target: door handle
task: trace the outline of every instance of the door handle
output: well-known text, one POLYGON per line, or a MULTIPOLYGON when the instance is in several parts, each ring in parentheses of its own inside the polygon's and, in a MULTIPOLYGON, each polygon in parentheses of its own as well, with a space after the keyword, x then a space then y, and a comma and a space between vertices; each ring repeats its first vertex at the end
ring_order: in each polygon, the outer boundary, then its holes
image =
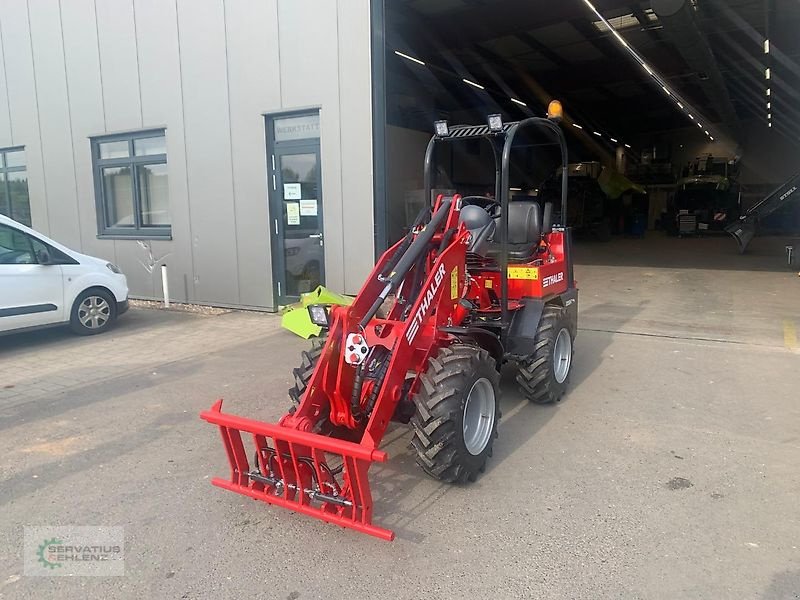
POLYGON ((309 238, 320 239, 320 241, 323 237, 323 235, 322 233, 318 233, 316 234, 311 234, 308 236, 309 238))

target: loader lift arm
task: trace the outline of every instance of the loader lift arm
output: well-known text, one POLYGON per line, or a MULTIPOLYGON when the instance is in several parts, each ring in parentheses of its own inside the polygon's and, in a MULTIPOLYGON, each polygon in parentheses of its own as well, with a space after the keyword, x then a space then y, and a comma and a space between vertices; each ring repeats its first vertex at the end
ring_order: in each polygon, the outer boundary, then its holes
POLYGON ((800 196, 796 193, 800 187, 800 172, 797 172, 760 201, 751 207, 735 222, 727 226, 725 231, 732 235, 737 242, 740 254, 745 252, 750 242, 755 235, 760 221, 786 204, 795 200, 800 196))

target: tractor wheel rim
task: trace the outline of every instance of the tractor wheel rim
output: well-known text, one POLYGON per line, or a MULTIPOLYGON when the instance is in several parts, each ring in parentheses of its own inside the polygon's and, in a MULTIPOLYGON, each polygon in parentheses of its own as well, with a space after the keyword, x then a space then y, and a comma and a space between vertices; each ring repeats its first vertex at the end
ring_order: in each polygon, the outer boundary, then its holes
POLYGON ((490 441, 494 426, 496 407, 496 399, 494 387, 487 378, 479 378, 472 386, 468 394, 464 409, 463 426, 463 436, 466 449, 471 455, 476 456, 482 453, 490 441))
POLYGON ((98 329, 104 326, 110 318, 111 314, 111 309, 107 301, 103 298, 99 296, 89 296, 80 305, 78 311, 78 317, 81 324, 88 329, 98 329))
POLYGON ((554 375, 557 383, 562 384, 566 379, 570 371, 572 356, 572 341, 569 332, 566 328, 562 328, 559 332, 554 347, 553 363, 554 367, 554 375))

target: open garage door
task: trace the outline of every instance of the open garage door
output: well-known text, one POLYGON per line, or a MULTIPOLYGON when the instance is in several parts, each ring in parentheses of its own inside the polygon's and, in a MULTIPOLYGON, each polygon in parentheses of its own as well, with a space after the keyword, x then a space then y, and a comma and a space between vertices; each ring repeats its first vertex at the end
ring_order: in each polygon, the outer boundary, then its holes
MULTIPOLYGON (((645 262, 673 255, 683 264, 686 247, 701 247, 704 265, 725 268, 725 261, 770 267, 768 257, 780 266, 787 242, 800 228, 800 203, 789 203, 758 226, 761 234, 777 233, 781 238, 756 240, 750 249, 753 256, 764 256, 764 262, 735 257, 736 244, 723 230, 800 168, 798 155, 800 136, 800 50, 795 32, 800 24, 800 4, 787 0, 766 3, 674 0, 633 1, 611 0, 558 2, 443 0, 387 1, 382 15, 385 45, 382 59, 385 109, 384 143, 385 231, 387 242, 400 239, 422 203, 421 159, 434 121, 482 123, 494 112, 511 121, 542 113, 554 97, 564 102, 570 147, 572 200, 569 221, 583 242, 610 242, 610 247, 592 247, 592 254, 614 260, 616 243, 632 237, 648 240, 636 254, 645 262)), ((517 154, 511 185, 515 194, 535 197, 546 192, 547 152, 535 139, 517 154)), ((441 156, 439 189, 482 194, 493 174, 459 166, 471 161, 441 156)), ((486 149, 478 143, 462 151, 478 166, 486 149)))
MULTIPOLYGON (((506 122, 544 113, 550 99, 562 100, 570 155, 568 224, 575 229, 577 276, 598 295, 582 307, 598 318, 584 320, 584 325, 614 331, 627 329, 713 338, 722 330, 736 339, 738 326, 757 337, 763 329, 775 343, 782 343, 786 308, 775 304, 762 319, 752 316, 758 302, 785 294, 783 286, 800 268, 788 264, 788 247, 800 248, 800 202, 788 202, 757 224, 758 235, 743 256, 726 229, 800 169, 800 17, 800 4, 792 0, 753 2, 746 0, 571 0, 556 3, 525 0, 387 0, 381 17, 384 51, 380 58, 385 120, 376 141, 376 156, 383 159, 382 224, 388 244, 403 236, 422 203, 422 158, 435 121, 485 123, 488 114, 500 114, 506 122), (632 327, 636 319, 653 327, 632 327)), ((530 139, 521 144, 513 161, 510 197, 544 202, 555 185, 552 170, 554 155, 546 140, 530 139)), ((437 187, 441 192, 487 195, 493 173, 483 170, 489 145, 478 143, 438 157, 437 187)))

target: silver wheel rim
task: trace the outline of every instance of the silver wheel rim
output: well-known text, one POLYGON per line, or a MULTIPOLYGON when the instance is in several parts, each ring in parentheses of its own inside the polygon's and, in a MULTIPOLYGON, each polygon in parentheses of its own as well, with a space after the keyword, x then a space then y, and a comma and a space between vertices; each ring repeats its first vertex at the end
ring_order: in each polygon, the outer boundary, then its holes
POLYGON ((103 297, 97 296, 89 296, 81 302, 78 308, 78 317, 80 324, 89 329, 99 329, 106 325, 111 317, 111 308, 109 304, 103 297))
POLYGON ((490 441, 494 425, 496 408, 495 390, 491 382, 486 378, 479 378, 473 385, 468 394, 464 409, 463 424, 463 436, 466 449, 472 455, 476 456, 482 453, 490 441))
POLYGON ((553 359, 554 369, 554 376, 558 384, 564 383, 570 371, 572 355, 572 341, 569 332, 566 328, 562 328, 559 332, 555 342, 553 359))

